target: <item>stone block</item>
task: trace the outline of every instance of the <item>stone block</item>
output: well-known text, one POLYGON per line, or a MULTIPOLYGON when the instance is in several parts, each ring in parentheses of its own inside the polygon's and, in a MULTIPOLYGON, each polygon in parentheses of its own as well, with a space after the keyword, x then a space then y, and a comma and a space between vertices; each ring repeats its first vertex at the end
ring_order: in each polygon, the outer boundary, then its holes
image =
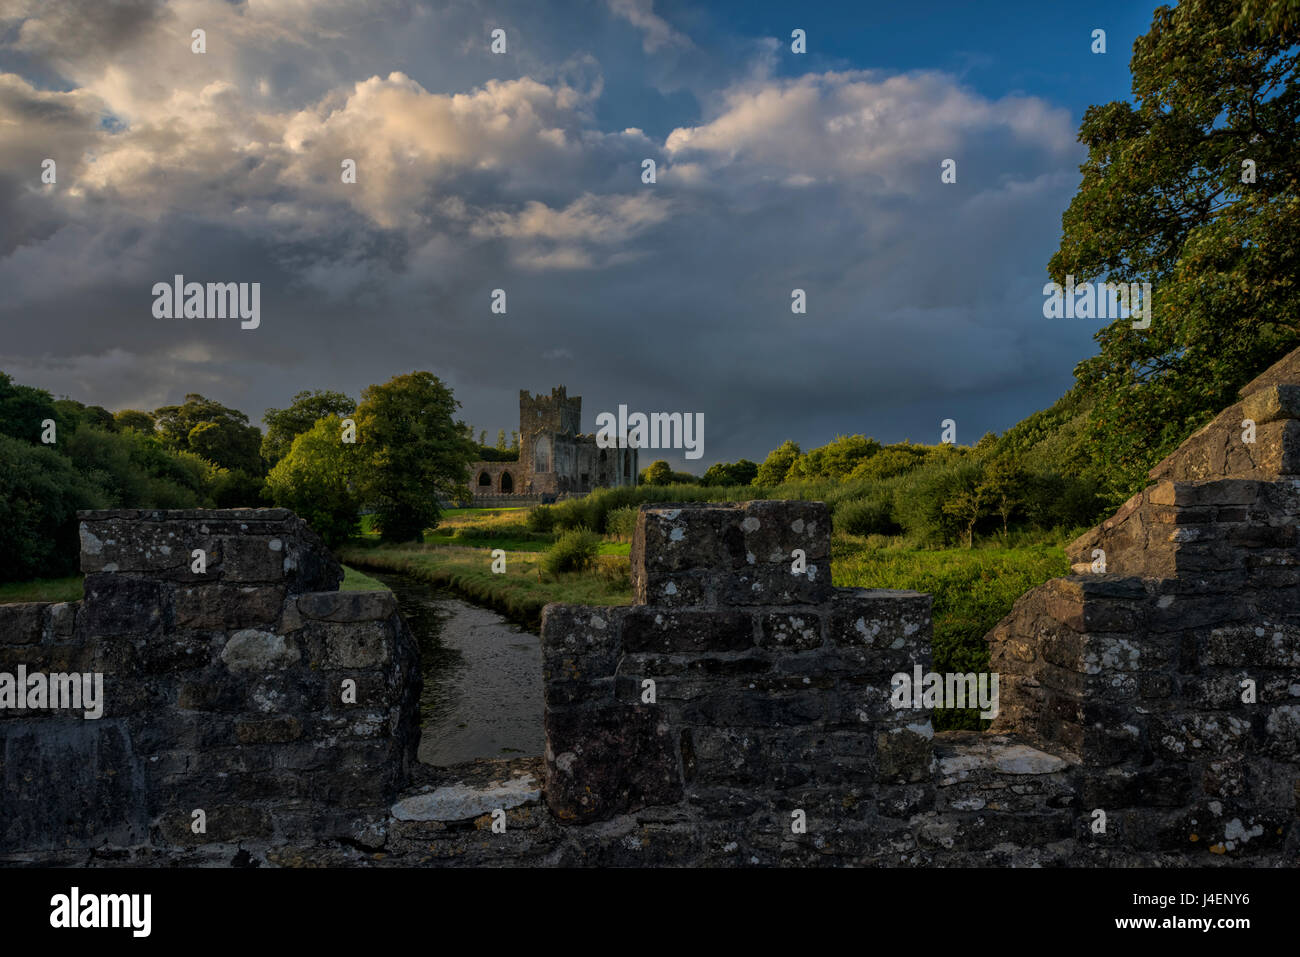
POLYGON ((824 502, 760 501, 739 504, 687 503, 641 507, 631 554, 632 576, 637 602, 652 604, 730 604, 749 605, 818 602, 829 596, 829 566, 830 516, 824 502))
POLYGON ((51 606, 45 603, 17 603, 13 604, 0 604, 0 643, 11 644, 35 644, 42 640, 44 624, 47 612, 51 606))
POLYGON ((677 803, 682 796, 678 735, 673 733, 658 707, 617 705, 611 707, 547 712, 545 719, 547 740, 545 793, 549 807, 559 819, 570 822, 600 820, 648 805, 677 803))
POLYGON ((754 645, 754 622, 747 613, 729 610, 680 610, 671 608, 633 607, 625 616, 622 631, 622 648, 629 653, 657 652, 693 653, 743 651, 754 645))

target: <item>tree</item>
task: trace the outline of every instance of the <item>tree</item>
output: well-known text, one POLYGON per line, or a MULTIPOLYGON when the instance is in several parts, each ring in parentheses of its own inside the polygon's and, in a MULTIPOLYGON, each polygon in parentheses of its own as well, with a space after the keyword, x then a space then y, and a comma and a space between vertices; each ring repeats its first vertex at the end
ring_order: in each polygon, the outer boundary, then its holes
POLYGON ((708 468, 700 480, 700 484, 708 486, 750 485, 757 475, 759 467, 756 463, 746 459, 741 459, 734 463, 715 463, 708 468))
POLYGON ((193 452, 218 467, 242 471, 254 476, 263 476, 264 468, 260 453, 261 433, 257 427, 249 425, 245 414, 197 394, 187 394, 182 405, 161 407, 154 412, 158 432, 163 442, 170 448, 193 452))
POLYGON ((1176 6, 1156 9, 1150 31, 1136 41, 1130 63, 1134 103, 1114 102, 1087 109, 1078 135, 1089 151, 1080 188, 1063 217, 1063 237, 1048 271, 1056 283, 1110 280, 1152 284, 1150 329, 1135 329, 1133 319, 1118 318, 1097 332, 1100 353, 1076 367, 1077 381, 1095 403, 1087 420, 1087 445, 1094 474, 1108 482, 1111 499, 1122 498, 1144 482, 1147 469, 1236 397, 1236 389, 1300 343, 1300 149, 1300 84, 1298 77, 1300 22, 1293 3, 1228 0, 1184 0, 1176 6))
POLYGON ((68 458, 47 446, 31 443, 0 434, 0 581, 20 581, 36 577, 58 577, 76 573, 78 553, 77 509, 105 507, 108 503, 94 485, 76 471, 68 458))
POLYGON ((359 465, 361 498, 376 509, 376 523, 385 541, 421 540, 424 529, 435 527, 441 513, 437 496, 453 499, 470 497, 466 481, 469 464, 475 460, 476 448, 464 423, 452 419, 459 405, 449 388, 429 372, 421 371, 395 377, 382 385, 372 385, 364 391, 356 413, 357 440, 365 452, 359 465))
POLYGON ((71 429, 75 423, 56 410, 55 402, 47 391, 27 386, 14 384, 10 376, 0 371, 0 433, 32 443, 40 443, 44 420, 51 419, 56 423, 56 438, 58 432, 71 429))
POLYGON ((147 434, 153 434, 155 429, 154 417, 149 413, 137 410, 128 409, 119 411, 113 415, 118 431, 123 431, 131 429, 147 434))
POLYGON ((1020 507, 1028 478, 1027 473, 1013 460, 1008 457, 1002 457, 992 461, 986 468, 981 486, 988 498, 994 511, 1001 517, 1004 538, 1008 533, 1010 516, 1020 507))
POLYGON ((780 446, 771 452, 765 460, 759 467, 753 482, 755 486, 773 486, 778 485, 785 480, 795 462, 799 457, 801 453, 799 445, 791 440, 787 440, 780 446))
POLYGON ((859 462, 848 476, 851 480, 865 479, 879 481, 909 472, 921 465, 929 454, 929 447, 923 445, 904 442, 884 447, 880 452, 859 462))
POLYGON ((73 430, 85 426, 92 426, 110 432, 118 430, 114 416, 106 409, 100 406, 87 406, 80 402, 69 398, 63 398, 54 401, 55 408, 63 420, 71 423, 73 430))
POLYGON ((786 478, 824 478, 841 479, 847 476, 859 463, 876 455, 881 449, 880 443, 861 435, 840 436, 826 445, 812 450, 795 460, 786 478))
POLYGON ((268 409, 262 418, 267 428, 261 443, 261 455, 269 466, 274 466, 288 452, 295 438, 311 429, 319 419, 330 417, 342 417, 350 415, 356 408, 355 400, 343 393, 329 390, 303 390, 294 395, 287 409, 268 409))
POLYGON ((982 479, 980 464, 954 456, 950 461, 936 459, 917 470, 915 474, 893 488, 893 516, 907 535, 924 544, 947 543, 964 528, 962 507, 973 509, 975 502, 965 498, 960 507, 954 504, 966 493, 974 492, 982 479))
POLYGON ((975 526, 985 514, 985 506, 987 502, 987 486, 975 476, 963 472, 957 474, 957 482, 947 493, 946 498, 940 503, 943 513, 957 520, 966 539, 966 549, 973 548, 973 535, 975 526))
POLYGON ((505 452, 509 451, 506 441, 506 434, 504 429, 499 429, 495 449, 500 452, 505 452))
POLYGON ((642 472, 641 483, 648 485, 669 485, 672 481, 673 475, 671 467, 665 460, 655 460, 642 472))
POLYGON ((343 421, 335 415, 319 419, 306 431, 295 437, 288 451, 270 471, 266 480, 267 495, 277 506, 291 509, 314 529, 329 546, 337 547, 359 532, 360 503, 357 493, 357 478, 364 447, 341 442, 343 421))

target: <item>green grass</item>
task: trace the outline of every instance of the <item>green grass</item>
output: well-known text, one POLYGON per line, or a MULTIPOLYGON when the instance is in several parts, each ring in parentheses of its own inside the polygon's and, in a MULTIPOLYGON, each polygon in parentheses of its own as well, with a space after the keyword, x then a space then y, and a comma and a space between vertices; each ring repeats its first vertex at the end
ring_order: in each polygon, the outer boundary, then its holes
POLYGON ((79 601, 83 596, 83 577, 79 575, 56 579, 38 579, 30 581, 0 584, 0 604, 34 602, 56 602, 79 601))
POLYGON ((492 573, 491 549, 458 547, 432 544, 376 545, 359 543, 339 549, 339 557, 352 566, 409 574, 433 583, 447 585, 475 602, 492 607, 515 619, 535 627, 539 622, 542 608, 550 602, 566 602, 599 606, 625 604, 631 601, 630 581, 601 574, 599 569, 553 575, 542 573, 542 553, 521 551, 508 555, 504 574, 492 573))
MULTIPOLYGON (((933 670, 942 673, 987 671, 989 660, 988 649, 983 639, 1022 594, 1048 580, 1070 574, 1063 544, 1032 544, 1005 548, 992 541, 973 548, 935 549, 911 548, 898 539, 836 535, 832 541, 832 582, 836 586, 909 589, 933 595, 933 670)), ((981 727, 976 711, 937 711, 934 720, 940 730, 981 727)))
POLYGON ((344 565, 344 578, 340 586, 339 591, 385 591, 389 590, 387 586, 354 568, 344 565))

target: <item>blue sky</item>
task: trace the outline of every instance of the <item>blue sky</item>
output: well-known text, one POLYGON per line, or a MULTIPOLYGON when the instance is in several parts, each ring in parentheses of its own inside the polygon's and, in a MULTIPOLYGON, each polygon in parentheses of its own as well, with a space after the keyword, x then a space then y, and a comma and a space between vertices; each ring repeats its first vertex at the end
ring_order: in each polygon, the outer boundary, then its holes
POLYGON ((1063 393, 1100 322, 1044 320, 1041 289, 1084 154, 1074 135, 1087 105, 1129 96, 1128 52, 1154 9, 1141 3, 1007 4, 692 3, 681 0, 513 0, 491 3, 396 0, 139 0, 113 5, 75 0, 15 0, 0 17, 0 122, 21 134, 0 139, 1 368, 21 381, 112 408, 157 408, 195 390, 259 417, 303 388, 360 389, 417 367, 452 384, 469 422, 492 433, 516 427, 517 394, 563 384, 584 398, 584 428, 604 409, 698 412, 705 416, 705 457, 689 466, 764 454, 788 437, 809 449, 842 433, 937 442, 941 419, 956 418, 960 443, 1006 428, 1063 393), (156 319, 149 290, 178 272, 195 281, 260 282, 264 316, 256 331, 219 321, 156 319), (509 293, 506 316, 489 313, 494 288, 509 293), (346 158, 357 162, 357 183, 341 184, 338 169, 346 158), (58 158, 58 183, 40 182, 44 159, 58 158), (790 313, 792 289, 806 290, 808 314, 790 313), (940 183, 940 162, 957 160, 957 183, 940 183), (808 53, 790 52, 792 29, 807 31, 808 53), (488 50, 493 28, 506 30, 508 52, 488 50), (1107 54, 1089 51, 1095 28, 1107 30, 1107 54), (657 183, 641 183, 643 159, 657 162, 657 183), (191 51, 193 28, 206 30, 206 52, 191 51))

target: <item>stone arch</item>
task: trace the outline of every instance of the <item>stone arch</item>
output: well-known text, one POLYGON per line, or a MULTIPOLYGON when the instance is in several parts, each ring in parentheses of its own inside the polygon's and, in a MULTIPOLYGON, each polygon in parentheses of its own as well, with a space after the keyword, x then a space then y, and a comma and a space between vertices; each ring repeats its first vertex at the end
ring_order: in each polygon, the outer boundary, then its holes
POLYGON ((546 473, 552 471, 551 464, 551 443, 548 435, 540 435, 535 439, 533 466, 533 471, 539 473, 546 473))
POLYGON ((512 475, 507 471, 503 471, 500 480, 500 488, 499 490, 501 494, 513 494, 514 490, 514 481, 512 475))
POLYGON ((490 489, 492 482, 491 477, 488 472, 485 470, 480 472, 477 480, 477 484, 480 489, 488 488, 490 489))

